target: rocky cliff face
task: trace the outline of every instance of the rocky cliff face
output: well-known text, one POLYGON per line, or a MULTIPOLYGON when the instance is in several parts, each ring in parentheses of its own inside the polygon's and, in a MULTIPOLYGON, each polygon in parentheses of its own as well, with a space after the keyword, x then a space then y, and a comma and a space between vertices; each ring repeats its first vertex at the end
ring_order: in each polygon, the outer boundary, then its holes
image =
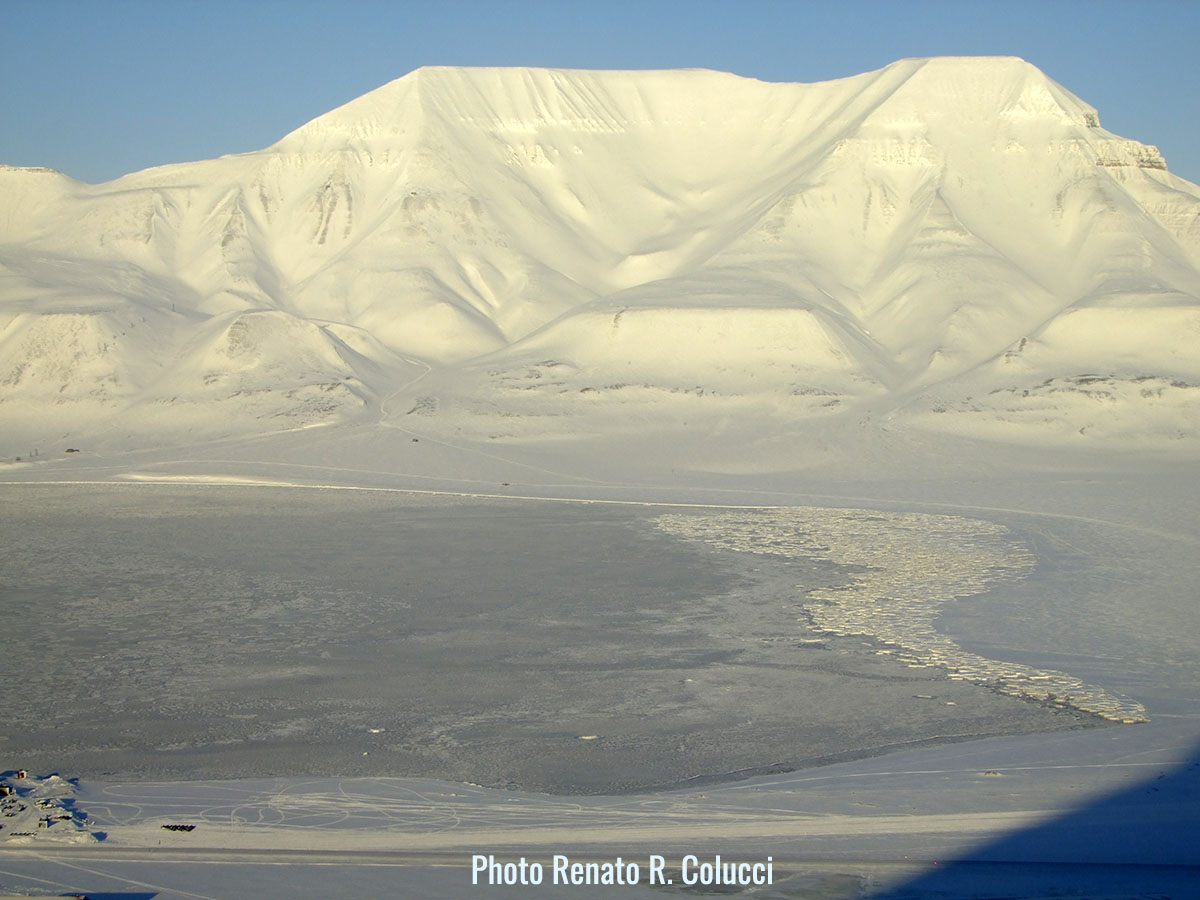
POLYGON ((1200 357, 1191 351, 1200 328, 1200 188, 1171 175, 1156 149, 1105 132, 1096 111, 1020 59, 903 60, 879 71, 823 84, 768 84, 708 71, 620 72, 436 68, 419 70, 322 116, 263 151, 147 170, 104 185, 84 185, 47 170, 0 168, 0 420, 21 436, 114 424, 130 433, 207 434, 394 417, 419 409, 425 427, 439 433, 514 440, 719 422, 746 416, 768 430, 807 422, 876 420, 1018 442, 1099 441, 1106 446, 1192 446, 1200 426, 1200 357))

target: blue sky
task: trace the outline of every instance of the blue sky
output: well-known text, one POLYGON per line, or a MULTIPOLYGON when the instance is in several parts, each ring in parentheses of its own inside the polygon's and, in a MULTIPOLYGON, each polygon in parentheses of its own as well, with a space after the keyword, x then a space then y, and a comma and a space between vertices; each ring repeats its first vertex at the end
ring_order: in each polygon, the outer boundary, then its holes
POLYGON ((1108 130, 1161 147, 1172 172, 1200 182, 1200 0, 950 2, 946 0, 809 2, 798 0, 591 0, 419 0, 318 2, 311 0, 0 0, 0 163, 51 166, 83 180, 100 181, 153 165, 263 148, 310 119, 421 65, 525 65, 586 68, 712 68, 771 81, 818 81, 869 71, 906 56, 1004 54, 1024 57, 1098 109, 1108 130))

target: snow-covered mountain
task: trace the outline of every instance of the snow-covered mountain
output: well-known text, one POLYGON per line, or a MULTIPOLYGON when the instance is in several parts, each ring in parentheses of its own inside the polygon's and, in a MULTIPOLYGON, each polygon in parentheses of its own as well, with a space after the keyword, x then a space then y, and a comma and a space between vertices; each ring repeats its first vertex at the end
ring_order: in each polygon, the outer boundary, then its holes
POLYGON ((59 440, 168 443, 329 423, 388 423, 449 440, 528 443, 672 432, 696 441, 750 428, 759 439, 824 432, 834 445, 871 423, 899 433, 967 435, 1007 443, 1195 454, 1200 424, 1200 188, 1171 174, 1155 148, 1105 132, 1094 109, 1019 58, 905 59, 876 72, 819 84, 770 84, 710 71, 624 72, 422 68, 314 120, 262 151, 145 170, 102 185, 81 184, 51 170, 0 167, 0 435, 0 455, 59 440))

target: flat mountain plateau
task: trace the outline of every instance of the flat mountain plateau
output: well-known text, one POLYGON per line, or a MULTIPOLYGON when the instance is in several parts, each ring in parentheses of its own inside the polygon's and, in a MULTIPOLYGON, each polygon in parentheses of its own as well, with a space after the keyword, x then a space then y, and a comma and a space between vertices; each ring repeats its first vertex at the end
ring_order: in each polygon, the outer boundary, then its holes
MULTIPOLYGON (((0 454, 12 461, 82 450, 160 449, 311 428, 338 429, 351 456, 356 434, 387 428, 509 456, 551 452, 579 473, 622 452, 633 467, 746 473, 836 467, 861 473, 902 459, 958 461, 968 444, 1018 457, 1195 460, 1200 406, 1200 188, 1171 174, 1157 149, 1104 131, 1096 110, 1019 58, 911 58, 856 77, 815 84, 770 84, 707 70, 624 72, 467 68, 422 68, 314 120, 261 151, 140 171, 102 185, 82 184, 51 170, 0 167, 0 454)), ((394 447, 373 462, 401 473, 410 465, 394 447)))
MULTIPOLYGON (((93 186, 46 169, 0 167, 0 539, 10 730, 4 741, 22 824, 5 832, 0 889, 188 897, 466 896, 472 853, 603 859, 703 852, 746 861, 773 854, 780 880, 745 897, 1185 897, 1196 880, 1197 714, 1197 462, 1200 428, 1200 187, 1172 175, 1156 148, 1105 131, 1097 110, 1019 58, 903 59, 878 71, 820 84, 769 84, 711 71, 608 72, 526 69, 423 68, 323 115, 260 151, 146 170, 93 186), (17 778, 16 766, 89 779, 17 778)), ((594 896, 662 896, 647 884, 594 896)))

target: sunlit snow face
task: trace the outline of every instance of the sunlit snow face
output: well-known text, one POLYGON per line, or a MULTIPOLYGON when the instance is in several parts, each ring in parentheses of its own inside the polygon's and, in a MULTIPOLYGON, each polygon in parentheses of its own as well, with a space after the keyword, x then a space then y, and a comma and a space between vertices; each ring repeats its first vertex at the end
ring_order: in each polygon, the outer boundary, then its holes
POLYGON ((436 395, 440 406, 419 425, 429 436, 552 442, 586 433, 623 436, 631 421, 719 429, 737 415, 759 432, 785 436, 789 423, 850 422, 862 443, 878 436, 858 423, 890 414, 889 427, 1020 445, 1194 454, 1200 374, 1190 340, 1197 326, 1197 190, 1169 173, 1156 149, 1100 129, 1096 110, 1018 58, 902 60, 876 72, 819 84, 771 84, 710 71, 620 72, 438 67, 417 71, 316 119, 264 150, 154 169, 86 188, 55 172, 0 166, 0 304, 11 317, 0 337, 1 430, 12 458, 45 435, 70 433, 72 444, 164 445, 307 426, 369 422, 381 404, 403 412, 436 395), (547 360, 570 376, 537 379, 547 360))

